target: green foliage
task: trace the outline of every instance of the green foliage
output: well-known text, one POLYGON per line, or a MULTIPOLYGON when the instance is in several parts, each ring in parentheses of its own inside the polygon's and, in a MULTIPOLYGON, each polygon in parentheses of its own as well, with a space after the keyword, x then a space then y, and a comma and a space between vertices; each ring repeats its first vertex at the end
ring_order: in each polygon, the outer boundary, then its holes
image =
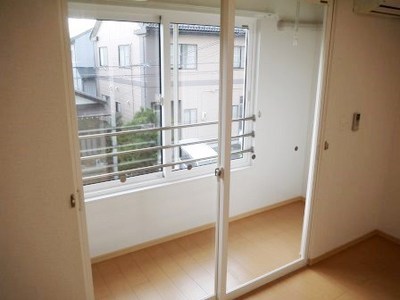
MULTIPOLYGON (((124 151, 128 150, 144 148, 159 145, 159 132, 153 131, 155 132, 129 133, 117 136, 117 141, 120 146, 118 151, 124 151)), ((119 170, 124 170, 149 166, 156 164, 158 160, 158 151, 147 151, 138 153, 119 155, 118 158, 119 170)), ((136 113, 131 121, 123 125, 123 127, 134 127, 129 129, 153 128, 158 120, 155 112, 149 108, 143 109, 136 113)), ((138 172, 134 175, 144 174, 149 172, 138 172)))
POLYGON ((141 108, 141 110, 135 114, 135 115, 132 121, 125 124, 126 126, 139 125, 146 125, 150 124, 154 125, 156 123, 157 119, 157 117, 155 113, 152 109, 146 108, 147 109, 141 108))

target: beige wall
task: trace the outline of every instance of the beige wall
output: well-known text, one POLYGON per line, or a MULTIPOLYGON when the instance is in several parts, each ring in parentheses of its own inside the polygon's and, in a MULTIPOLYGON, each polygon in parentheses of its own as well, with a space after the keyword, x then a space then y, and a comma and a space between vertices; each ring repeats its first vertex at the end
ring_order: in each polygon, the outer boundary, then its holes
POLYGON ((68 103, 72 94, 65 71, 65 47, 70 47, 63 43, 63 23, 61 1, 48 0, 26 1, 2 1, 0 3, 0 63, 1 67, 0 84, 1 95, 0 122, 1 131, 0 164, 1 176, 0 191, 0 299, 91 299, 91 290, 85 290, 85 282, 91 286, 90 272, 85 274, 85 266, 89 270, 89 259, 83 259, 83 248, 85 244, 80 235, 77 209, 69 208, 69 196, 75 189, 73 161, 69 131, 68 103))
MULTIPOLYGON (((387 183, 385 196, 383 199, 379 228, 385 232, 399 239, 400 239, 400 184, 399 180, 400 176, 400 93, 398 99, 397 118, 395 128, 392 139, 393 141, 393 147, 391 156, 389 158, 389 171, 387 179, 387 183)), ((400 76, 396 77, 400 79, 400 76)))
MULTIPOLYGON (((330 149, 322 152, 315 200, 310 249, 310 257, 315 257, 354 239, 379 227, 379 214, 388 184, 388 168, 391 163, 389 159, 393 153, 392 144, 395 120, 398 116, 400 65, 399 61, 400 45, 400 21, 392 19, 355 15, 352 11, 352 1, 338 0, 336 4, 336 13, 334 19, 333 44, 327 91, 327 116, 325 122, 324 139, 330 143, 330 149), (350 131, 353 112, 361 112, 360 130, 356 132, 350 131)), ((391 211, 394 199, 388 198, 386 211, 391 211)), ((387 217, 394 218, 397 216, 388 214, 387 217)), ((397 163, 399 158, 397 151, 397 163)))

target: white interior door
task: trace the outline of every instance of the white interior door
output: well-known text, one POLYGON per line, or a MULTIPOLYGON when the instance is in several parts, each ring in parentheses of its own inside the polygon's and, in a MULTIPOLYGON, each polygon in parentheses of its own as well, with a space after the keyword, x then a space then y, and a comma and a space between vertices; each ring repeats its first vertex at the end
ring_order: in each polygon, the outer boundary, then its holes
POLYGON ((66 72, 69 59, 68 47, 60 37, 66 35, 66 1, 52 1, 2 1, 0 5, 2 34, 1 35, 2 45, 1 65, 4 73, 0 82, 2 93, 2 108, 0 112, 0 122, 2 129, 1 168, 4 172, 1 181, 0 237, 1 235, 0 276, 0 299, 93 299, 91 284, 90 262, 87 254, 86 237, 79 204, 73 209, 70 204, 70 194, 76 194, 77 189, 75 156, 72 148, 70 110, 70 96, 71 88, 68 84, 70 76, 66 72))

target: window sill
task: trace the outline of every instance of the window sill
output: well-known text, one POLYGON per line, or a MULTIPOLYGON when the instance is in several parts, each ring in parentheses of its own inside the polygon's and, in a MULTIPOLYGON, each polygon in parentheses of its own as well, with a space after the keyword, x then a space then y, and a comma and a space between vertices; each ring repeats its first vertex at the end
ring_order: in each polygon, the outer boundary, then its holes
MULTIPOLYGON (((88 204, 101 200, 105 200, 113 198, 145 191, 166 187, 172 185, 199 180, 205 179, 206 178, 215 177, 214 172, 208 172, 205 174, 201 174, 192 176, 188 178, 181 176, 177 176, 171 179, 161 178, 155 179, 147 182, 143 184, 137 183, 128 183, 124 186, 120 185, 106 190, 106 189, 94 191, 90 191, 89 194, 94 194, 92 195, 86 196, 87 192, 84 187, 85 203, 88 204)), ((248 169, 252 167, 251 161, 246 163, 242 163, 232 167, 231 171, 235 173, 244 170, 248 169)), ((213 170, 216 166, 214 165, 213 170)))

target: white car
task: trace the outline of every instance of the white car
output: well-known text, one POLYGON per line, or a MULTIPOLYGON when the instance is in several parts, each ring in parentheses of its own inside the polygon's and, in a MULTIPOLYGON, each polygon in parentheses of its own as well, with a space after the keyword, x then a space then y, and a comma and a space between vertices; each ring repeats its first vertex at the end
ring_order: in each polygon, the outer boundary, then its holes
MULTIPOLYGON (((187 160, 191 160, 195 159, 197 161, 187 163, 183 163, 180 165, 180 169, 185 169, 190 168, 194 166, 201 166, 214 163, 217 161, 217 157, 218 153, 209 145, 204 143, 198 143, 200 144, 184 145, 180 146, 180 160, 184 161, 187 160)), ((200 141, 199 139, 189 139, 181 140, 179 144, 183 144, 200 141)))

